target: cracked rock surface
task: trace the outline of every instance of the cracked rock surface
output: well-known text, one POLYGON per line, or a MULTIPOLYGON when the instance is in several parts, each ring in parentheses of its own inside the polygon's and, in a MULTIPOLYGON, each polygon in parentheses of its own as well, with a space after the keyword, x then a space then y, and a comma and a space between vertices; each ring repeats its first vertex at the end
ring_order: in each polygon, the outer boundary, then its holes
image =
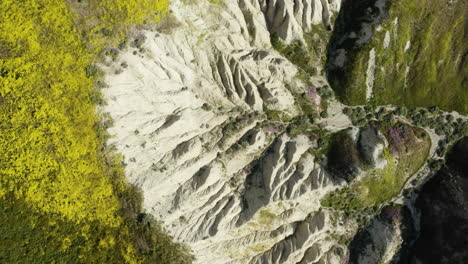
MULTIPOLYGON (((387 262, 395 260, 402 246, 409 244, 401 226, 418 218, 413 200, 403 197, 415 181, 431 174, 425 160, 412 180, 403 186, 400 194, 380 204, 371 204, 352 217, 344 210, 322 206, 323 198, 332 191, 352 186, 339 205, 346 205, 359 190, 354 183, 362 179, 365 171, 385 170, 392 159, 386 153, 390 144, 389 137, 370 126, 359 127, 343 112, 344 105, 319 93, 318 87, 325 89, 327 82, 322 72, 316 76, 300 77, 304 72, 272 47, 270 37, 278 37, 284 45, 302 43, 311 48, 304 35, 319 37, 313 30, 332 30, 332 23, 341 7, 342 0, 273 0, 193 1, 173 0, 171 4, 172 26, 158 31, 146 29, 137 37, 146 41, 122 50, 115 62, 101 65, 106 72, 107 87, 102 90, 107 104, 99 110, 110 115, 114 125, 107 130, 112 136, 108 143, 124 156, 125 172, 130 183, 142 190, 144 210, 161 222, 174 239, 190 246, 196 259, 194 263, 233 264, 318 263, 322 264, 387 262), (409 204, 405 222, 396 216, 390 203, 409 204), (327 137, 342 133, 343 137, 324 150, 321 145, 327 137), (333 164, 337 159, 339 172, 351 171, 343 177, 331 176, 333 164), (333 159, 332 152, 340 154, 333 159), (365 222, 367 211, 370 221, 365 222)), ((373 1, 377 10, 359 30, 360 39, 353 35, 344 35, 341 44, 350 40, 367 40, 370 28, 381 22, 385 0, 373 1)), ((428 139, 432 140, 429 155, 433 157, 441 137, 426 129, 428 139)), ((338 48, 331 61, 339 66, 346 62, 346 56, 340 56, 338 48)), ((411 122, 400 116, 400 126, 411 122)), ((394 111, 394 106, 383 106, 382 110, 394 111)))
MULTIPOLYGON (((283 132, 280 126, 266 119, 265 111, 279 111, 292 118, 300 113, 292 93, 284 84, 290 83, 302 90, 305 85, 295 78, 298 69, 271 47, 269 34, 276 33, 287 42, 297 38, 314 23, 330 24, 330 11, 339 9, 339 1, 304 0, 300 1, 265 1, 241 0, 225 2, 221 7, 202 1, 197 4, 185 4, 179 1, 172 1, 173 16, 181 23, 169 33, 145 31, 146 40, 141 53, 130 47, 120 55, 120 60, 128 65, 121 73, 107 75, 108 88, 103 91, 108 103, 102 111, 109 112, 114 121, 114 126, 108 130, 113 137, 110 141, 124 157, 128 180, 142 189, 145 209, 163 223, 176 240, 187 243, 193 250, 197 263, 335 263, 334 244, 327 232, 331 227, 329 212, 320 209, 319 199, 334 185, 310 151, 314 144, 307 137, 300 135, 292 137, 283 132)), ((111 66, 106 69, 113 72, 117 66, 111 66)))

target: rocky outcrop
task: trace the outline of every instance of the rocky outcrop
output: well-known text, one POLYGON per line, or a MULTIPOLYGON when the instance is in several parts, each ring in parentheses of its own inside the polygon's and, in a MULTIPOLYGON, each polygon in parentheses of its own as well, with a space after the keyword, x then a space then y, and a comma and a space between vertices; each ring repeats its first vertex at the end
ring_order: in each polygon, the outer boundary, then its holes
POLYGON ((341 0, 303 0, 299 1, 285 0, 274 0, 270 1, 266 0, 259 0, 262 12, 264 13, 267 25, 270 33, 275 34, 287 43, 291 43, 294 40, 304 40, 304 32, 310 32, 312 29, 312 25, 322 23, 330 30, 332 29, 331 18, 332 14, 340 9, 341 0))
POLYGON ((361 171, 371 168, 375 168, 382 169, 388 164, 383 155, 384 147, 385 149, 388 145, 387 139, 382 134, 376 126, 369 125, 363 128, 345 129, 340 131, 332 135, 330 140, 330 144, 327 155, 327 170, 336 178, 343 179, 349 182, 353 180, 359 175, 361 171))
POLYGON ((397 263, 464 263, 468 257, 468 251, 466 247, 468 240, 465 235, 468 231, 468 167, 466 162, 466 158, 468 154, 468 138, 466 137, 455 145, 447 160, 447 166, 440 171, 428 182, 423 187, 416 201, 415 207, 420 213, 420 229, 414 244, 407 247, 406 254, 397 263))
POLYGON ((115 125, 108 130, 113 137, 110 141, 124 157, 125 169, 129 181, 141 189, 144 197, 143 207, 166 227, 176 240, 187 243, 192 249, 199 263, 333 263, 333 241, 327 232, 331 227, 328 212, 320 210, 320 198, 335 186, 310 151, 316 144, 304 135, 291 136, 284 132, 287 124, 267 118, 273 112, 281 113, 280 119, 288 119, 300 114, 302 110, 296 103, 295 94, 310 89, 296 77, 298 68, 271 48, 270 37, 273 28, 287 41, 301 37, 299 30, 310 30, 309 24, 329 21, 330 12, 338 8, 338 1, 298 1, 266 1, 240 0, 213 4, 205 0, 192 4, 185 1, 172 1, 172 13, 181 25, 168 33, 147 30, 143 32, 146 40, 139 48, 131 47, 121 53, 117 63, 102 65, 108 73, 106 81, 110 87, 102 91, 108 103, 102 110, 110 113, 115 125), (289 22, 283 21, 285 17, 292 17, 289 22))
POLYGON ((403 232, 407 232, 409 230, 402 230, 407 227, 403 222, 409 217, 408 213, 403 211, 402 207, 397 205, 393 205, 384 207, 381 213, 372 220, 369 225, 358 232, 350 244, 350 250, 349 263, 363 264, 386 263, 390 263, 394 259, 395 253, 399 251, 404 236, 403 232))
POLYGON ((384 148, 388 146, 388 143, 386 139, 381 133, 378 129, 372 126, 367 126, 360 130, 359 139, 359 148, 364 157, 364 160, 372 167, 377 168, 381 168, 385 167, 387 163, 383 155, 384 148))
MULTIPOLYGON (((146 212, 162 223, 177 241, 188 243, 196 257, 196 263, 259 263, 328 263, 333 264, 347 261, 348 251, 342 240, 352 239, 351 235, 366 218, 365 214, 374 214, 400 191, 406 179, 426 160, 425 151, 414 156, 410 165, 404 163, 413 153, 409 143, 424 143, 424 150, 429 144, 404 122, 391 135, 382 128, 370 126, 357 128, 343 112, 343 105, 332 99, 325 102, 325 95, 332 97, 331 90, 316 88, 327 83, 322 76, 309 76, 287 59, 300 57, 300 52, 291 57, 282 53, 298 51, 285 44, 301 43, 306 35, 313 40, 325 34, 314 34, 317 22, 329 27, 335 13, 340 7, 340 0, 291 0, 183 1, 174 0, 171 7, 175 28, 139 31, 138 41, 120 53, 115 62, 103 63, 108 87, 102 91, 107 103, 101 110, 112 117, 114 126, 108 130, 113 137, 108 141, 123 157, 127 179, 142 190, 146 212), (379 186, 385 196, 377 197, 378 205, 370 197, 370 183, 357 191, 348 185, 360 180, 361 172, 367 170, 376 177, 387 176, 384 183, 395 185, 389 194, 379 186), (338 204, 361 212, 343 213, 339 208, 323 208, 320 202, 324 196, 337 188, 346 190, 330 198, 329 205, 338 204), (269 36, 279 37, 284 48, 281 54, 273 49, 269 36), (392 171, 401 163, 405 170, 394 184, 392 171), (387 164, 384 149, 390 150, 392 167, 387 164), (331 144, 326 141, 333 132, 331 144), (362 205, 362 197, 369 199, 362 205)), ((376 259, 390 261, 402 242, 400 226, 382 216, 367 226, 365 238, 350 256, 355 263, 372 263, 376 259)), ((359 19, 369 24, 360 26, 361 38, 352 40, 363 47, 373 41, 368 31, 384 21, 387 0, 370 1, 376 8, 361 10, 359 19)), ((375 65, 367 68, 369 73, 378 71, 379 52, 375 49, 375 65)), ((375 92, 372 82, 379 78, 370 76, 367 80, 369 97, 375 92)), ((338 63, 349 63, 348 58, 336 53, 338 63)), ((326 57, 317 48, 313 57, 318 60, 326 57)), ((390 50, 392 42, 387 38, 384 45, 390 50)), ((345 38, 355 38, 351 32, 345 38)))

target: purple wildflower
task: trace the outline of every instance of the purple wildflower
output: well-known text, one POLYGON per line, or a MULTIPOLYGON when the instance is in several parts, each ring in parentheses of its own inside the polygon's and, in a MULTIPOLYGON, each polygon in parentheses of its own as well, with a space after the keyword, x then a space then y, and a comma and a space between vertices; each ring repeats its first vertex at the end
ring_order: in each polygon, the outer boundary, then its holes
POLYGON ((395 144, 399 144, 403 142, 404 140, 401 134, 401 132, 399 128, 397 127, 391 127, 389 131, 390 138, 395 144))
POLYGON ((391 207, 386 210, 386 215, 388 218, 390 220, 394 222, 397 221, 399 221, 401 216, 400 211, 401 210, 397 207, 391 207))
POLYGON ((311 86, 308 91, 307 94, 311 99, 311 101, 315 104, 316 104, 319 98, 318 99, 317 88, 312 86, 311 86))
POLYGON ((272 133, 277 133, 277 129, 273 126, 269 126, 265 129, 269 132, 272 133))
POLYGON ((403 126, 401 127, 393 127, 389 129, 389 141, 391 144, 395 149, 395 150, 399 152, 402 148, 402 146, 410 137, 410 131, 407 126, 403 126))

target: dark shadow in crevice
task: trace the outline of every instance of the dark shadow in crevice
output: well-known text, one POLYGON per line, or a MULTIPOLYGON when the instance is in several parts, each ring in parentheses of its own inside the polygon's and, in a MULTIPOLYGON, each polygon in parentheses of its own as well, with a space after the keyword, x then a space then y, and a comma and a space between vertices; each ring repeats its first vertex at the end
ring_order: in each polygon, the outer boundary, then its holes
POLYGON ((339 13, 335 21, 334 27, 327 49, 326 76, 332 88, 340 99, 345 99, 344 96, 348 88, 349 79, 349 73, 353 68, 357 54, 370 42, 374 34, 374 29, 384 21, 388 16, 388 11, 391 5, 391 1, 387 0, 361 0, 351 1, 352 0, 343 2, 339 13))
POLYGON ((456 143, 447 157, 446 165, 431 179, 424 185, 416 201, 415 206, 420 213, 420 232, 414 243, 410 243, 409 248, 402 247, 401 258, 393 263, 405 264, 428 263, 446 264, 459 263, 465 263, 468 259, 468 214, 468 164, 467 160, 468 154, 468 137, 465 137, 456 143))

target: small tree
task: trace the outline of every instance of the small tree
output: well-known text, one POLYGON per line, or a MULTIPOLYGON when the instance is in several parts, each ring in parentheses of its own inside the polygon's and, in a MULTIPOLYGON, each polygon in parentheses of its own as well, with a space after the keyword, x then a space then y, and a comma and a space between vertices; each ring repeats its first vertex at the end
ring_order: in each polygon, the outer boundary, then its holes
POLYGON ((320 117, 323 118, 328 118, 328 113, 325 111, 324 111, 320 113, 320 117))
POLYGON ((439 126, 440 127, 435 128, 435 132, 438 136, 442 136, 444 135, 444 131, 443 127, 439 126))
POLYGON ((428 111, 432 113, 434 113, 439 111, 439 108, 436 106, 432 106, 428 108, 428 111))
POLYGON ((344 114, 348 116, 350 115, 352 111, 351 110, 349 107, 344 107, 342 111, 343 113, 344 114))
POLYGON ((434 160, 429 161, 429 167, 431 170, 438 171, 441 169, 444 164, 444 160, 442 159, 436 159, 438 160, 432 159, 434 160))
POLYGON ((454 121, 454 116, 450 114, 449 113, 446 117, 446 119, 449 123, 450 122, 454 121))

